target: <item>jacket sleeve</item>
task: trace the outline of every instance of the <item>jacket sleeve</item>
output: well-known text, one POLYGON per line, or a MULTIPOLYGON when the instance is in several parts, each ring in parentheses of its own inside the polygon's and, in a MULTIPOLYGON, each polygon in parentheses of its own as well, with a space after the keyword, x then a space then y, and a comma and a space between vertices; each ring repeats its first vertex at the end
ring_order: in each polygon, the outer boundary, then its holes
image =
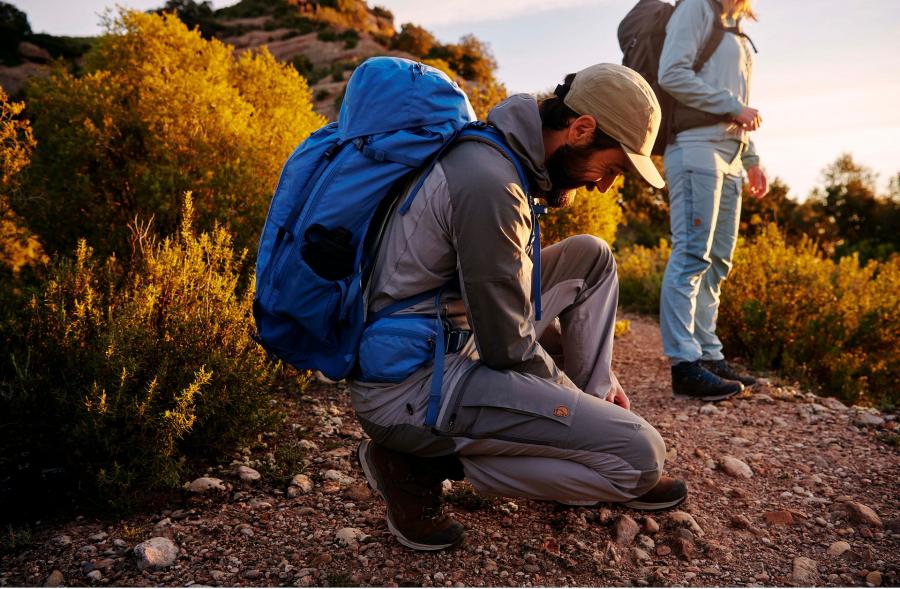
POLYGON ((658 78, 660 86, 681 104, 714 114, 738 116, 744 105, 728 90, 715 88, 703 81, 692 68, 695 61, 712 32, 716 16, 706 0, 683 0, 673 13, 666 27, 666 35, 660 59, 658 78))
POLYGON ((758 166, 760 162, 760 158, 756 151, 754 142, 751 139, 742 155, 742 164, 744 169, 748 170, 753 167, 758 166))
POLYGON ((514 166, 492 147, 484 145, 469 145, 450 154, 445 164, 451 203, 451 232, 457 251, 461 290, 481 361, 491 368, 512 370, 550 379, 564 386, 576 388, 537 341, 533 318, 531 295, 533 265, 527 250, 532 227, 529 202, 517 182, 514 166), (466 173, 476 161, 479 174, 466 173), (497 163, 485 166, 485 160, 497 163))

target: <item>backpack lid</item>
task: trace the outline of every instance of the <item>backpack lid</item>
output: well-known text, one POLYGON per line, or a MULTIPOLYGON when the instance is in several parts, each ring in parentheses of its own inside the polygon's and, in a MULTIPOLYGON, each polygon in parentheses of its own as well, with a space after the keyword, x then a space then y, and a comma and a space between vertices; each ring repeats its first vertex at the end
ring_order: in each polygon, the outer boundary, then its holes
POLYGON ((447 75, 435 68, 403 58, 385 57, 375 57, 367 60, 356 69, 348 83, 338 119, 339 133, 342 140, 347 141, 363 136, 446 123, 450 121, 458 122, 457 129, 476 118, 466 95, 447 75))

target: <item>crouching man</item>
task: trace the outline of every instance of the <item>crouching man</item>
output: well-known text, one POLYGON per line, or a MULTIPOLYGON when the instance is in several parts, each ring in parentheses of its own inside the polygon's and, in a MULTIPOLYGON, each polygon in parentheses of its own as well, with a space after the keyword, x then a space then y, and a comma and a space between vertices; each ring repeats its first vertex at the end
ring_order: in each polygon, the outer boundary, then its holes
POLYGON ((501 133, 515 159, 487 141, 459 141, 442 156, 405 214, 391 213, 379 250, 368 291, 370 316, 401 301, 446 285, 436 306, 433 296, 400 313, 442 313, 445 323, 442 387, 433 427, 425 424, 432 388, 432 364, 421 368, 401 383, 352 382, 353 407, 370 439, 359 445, 359 460, 370 484, 385 499, 388 527, 401 543, 414 549, 435 550, 455 545, 464 537, 464 527, 441 513, 441 481, 467 479, 482 494, 549 500, 578 505, 620 501, 635 509, 664 509, 682 502, 688 493, 683 481, 661 476, 666 448, 657 430, 635 413, 611 369, 618 286, 615 261, 607 243, 590 235, 573 236, 539 252, 542 316, 536 321, 532 288, 532 209, 513 159, 523 168, 532 193, 553 207, 565 206, 575 189, 585 185, 605 192, 625 169, 635 168, 649 183, 660 188, 664 182, 648 156, 659 128, 660 108, 652 90, 636 72, 622 66, 601 63, 569 76, 551 97, 539 102, 529 95, 514 95, 491 111, 487 122, 501 133), (563 355, 562 370, 551 357, 551 353, 563 355))

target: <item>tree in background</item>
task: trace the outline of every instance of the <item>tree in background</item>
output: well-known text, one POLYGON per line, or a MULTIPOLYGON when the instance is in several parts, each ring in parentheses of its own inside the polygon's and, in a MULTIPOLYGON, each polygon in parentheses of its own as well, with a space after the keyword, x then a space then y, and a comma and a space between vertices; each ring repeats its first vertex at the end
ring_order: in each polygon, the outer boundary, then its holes
POLYGON ((438 43, 434 35, 422 27, 411 23, 405 23, 401 25, 401 30, 394 39, 392 45, 395 49, 423 57, 429 55, 431 51, 438 43))
POLYGON ((162 235, 176 231, 180 195, 192 189, 199 229, 208 229, 218 222, 231 229, 238 247, 255 247, 282 164, 297 144, 326 121, 312 110, 307 82, 291 66, 278 63, 266 50, 234 56, 231 47, 216 40, 207 41, 173 17, 123 11, 86 59, 84 76, 75 76, 59 68, 47 79, 35 80, 27 92, 38 146, 25 178, 26 197, 17 198, 13 205, 50 251, 70 252, 83 236, 100 255, 116 252, 129 255, 135 218, 150 219, 162 235))
POLYGON ((174 12, 185 25, 190 29, 198 28, 202 36, 208 39, 212 37, 216 31, 213 7, 209 1, 205 0, 199 3, 194 0, 167 0, 163 8, 153 11, 157 14, 161 14, 167 12, 174 12))
POLYGON ((26 39, 32 32, 26 14, 7 2, 0 2, 0 62, 6 65, 16 65, 21 61, 18 50, 19 43, 26 39))

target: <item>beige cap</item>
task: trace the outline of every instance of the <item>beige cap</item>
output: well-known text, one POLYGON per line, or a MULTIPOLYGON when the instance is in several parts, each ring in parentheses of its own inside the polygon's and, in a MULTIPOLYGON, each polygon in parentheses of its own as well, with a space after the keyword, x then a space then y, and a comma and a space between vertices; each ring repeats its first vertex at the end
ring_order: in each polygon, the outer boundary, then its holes
POLYGON ((647 182, 658 189, 665 186, 664 180, 649 157, 658 133, 661 120, 661 109, 653 90, 640 74, 629 68, 615 64, 603 63, 591 66, 577 73, 570 89, 563 100, 566 105, 580 115, 589 115, 595 118, 600 129, 619 142, 635 167, 647 182))

